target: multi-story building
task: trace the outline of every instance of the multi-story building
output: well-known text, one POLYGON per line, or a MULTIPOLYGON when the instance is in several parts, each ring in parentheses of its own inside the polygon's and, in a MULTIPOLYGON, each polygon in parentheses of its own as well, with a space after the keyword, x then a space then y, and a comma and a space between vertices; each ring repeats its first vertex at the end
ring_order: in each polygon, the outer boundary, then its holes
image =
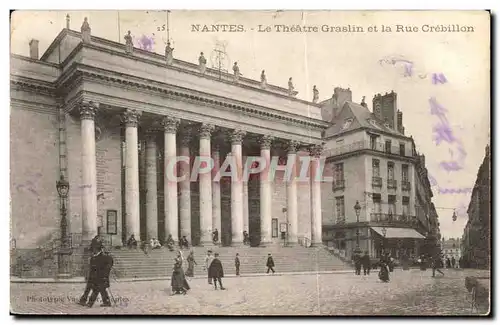
POLYGON ((443 238, 441 242, 441 252, 444 258, 445 259, 449 258, 451 260, 453 257, 455 260, 457 265, 462 255, 461 252, 461 239, 459 238, 451 238, 447 239, 443 238))
POLYGON ((462 254, 465 267, 480 268, 490 268, 491 246, 491 187, 490 146, 486 145, 485 156, 477 174, 477 178, 473 189, 470 202, 467 210, 468 218, 469 218, 464 230, 462 238, 462 254))
POLYGON ((421 249, 432 234, 439 235, 437 215, 431 201, 432 194, 425 166, 425 156, 417 154, 413 139, 404 134, 403 115, 397 108, 397 95, 393 92, 382 95, 378 94, 373 99, 373 112, 369 111, 364 99, 361 104, 353 103, 350 89, 335 88, 332 99, 322 102, 322 110, 323 118, 331 123, 324 135, 326 150, 326 171, 333 175, 333 181, 328 189, 325 183, 323 190, 323 240, 350 257, 357 248, 362 251, 368 251, 371 257, 378 257, 383 250, 389 250, 393 256, 397 257, 403 254, 410 256, 422 253, 421 249))

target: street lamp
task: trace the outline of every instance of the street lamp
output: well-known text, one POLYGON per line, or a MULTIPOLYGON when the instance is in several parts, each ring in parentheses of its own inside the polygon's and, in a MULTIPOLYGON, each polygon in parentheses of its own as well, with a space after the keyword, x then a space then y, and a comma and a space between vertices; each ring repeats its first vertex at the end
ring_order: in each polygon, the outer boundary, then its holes
POLYGON ((60 223, 61 240, 61 244, 58 250, 58 278, 66 278, 71 277, 70 264, 70 260, 69 255, 71 255, 71 249, 68 244, 67 227, 68 227, 67 218, 66 200, 68 196, 69 190, 69 183, 62 174, 59 179, 56 183, 56 188, 61 202, 60 209, 61 220, 60 223))
POLYGON ((359 203, 359 201, 356 201, 354 208, 356 214, 357 220, 356 237, 356 241, 357 247, 356 245, 355 253, 360 254, 361 250, 359 246, 359 217, 361 209, 361 207, 359 203))

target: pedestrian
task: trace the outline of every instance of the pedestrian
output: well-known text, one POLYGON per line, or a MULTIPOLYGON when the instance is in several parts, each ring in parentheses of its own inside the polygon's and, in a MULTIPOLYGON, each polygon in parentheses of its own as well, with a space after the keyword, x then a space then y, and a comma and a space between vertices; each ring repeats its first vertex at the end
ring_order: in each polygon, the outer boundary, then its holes
POLYGON ((265 273, 269 274, 270 269, 271 270, 273 275, 275 272, 274 268, 275 266, 273 258, 269 252, 266 265, 267 267, 267 272, 265 273))
POLYGON ((212 234, 212 238, 214 246, 215 245, 217 245, 219 238, 219 234, 217 229, 216 227, 212 234))
POLYGON ((454 256, 452 256, 451 262, 452 268, 455 268, 456 262, 456 260, 454 256))
POLYGON ((446 260, 446 268, 451 268, 451 262, 449 257, 447 257, 446 260))
POLYGON ((190 252, 190 253, 187 258, 188 266, 188 268, 185 274, 188 277, 193 277, 194 275, 194 266, 197 265, 197 264, 194 258, 194 253, 192 249, 190 252))
POLYGON ((240 266, 239 253, 236 253, 235 261, 236 275, 237 276, 241 275, 240 274, 240 266))
POLYGON ((378 274, 379 278, 382 282, 389 282, 390 278, 389 277, 389 271, 386 259, 383 256, 380 260, 380 270, 378 274))
POLYGON ((133 233, 128 240, 127 242, 127 246, 129 249, 134 248, 136 249, 137 247, 137 242, 133 233))
POLYGON ((437 256, 433 257, 431 262, 432 270, 432 277, 435 277, 435 273, 436 271, 440 273, 440 274, 444 276, 444 274, 440 269, 438 264, 440 260, 441 259, 437 256))
POLYGON ((212 252, 211 250, 208 250, 207 253, 205 260, 205 264, 204 268, 207 273, 208 279, 208 284, 211 285, 212 283, 212 279, 209 275, 208 271, 210 266, 213 259, 212 252))
POLYGON ((104 247, 102 245, 100 249, 101 250, 92 256, 90 263, 90 268, 89 281, 91 284, 92 293, 90 296, 87 306, 91 308, 95 302, 99 294, 101 295, 102 301, 101 307, 110 307, 111 303, 108 295, 107 290, 110 286, 109 276, 113 265, 113 258, 109 254, 104 251, 104 247))
POLYGON ((175 241, 173 239, 171 234, 170 233, 167 239, 165 244, 169 250, 169 251, 173 251, 174 249, 175 241))
POLYGON ((359 275, 361 274, 362 258, 360 254, 361 253, 355 252, 353 256, 354 263, 355 269, 355 275, 359 275))
POLYGON ((215 252, 215 257, 212 261, 209 267, 208 274, 211 279, 212 277, 215 288, 216 291, 217 289, 217 282, 219 282, 220 288, 222 290, 226 290, 223 286, 221 280, 222 277, 224 277, 223 267, 221 262, 219 259, 219 254, 215 252))
POLYGON ((362 263, 364 275, 369 275, 370 273, 371 265, 370 256, 368 255, 368 251, 365 251, 365 252, 362 258, 362 263))
POLYGON ((183 294, 185 295, 190 288, 189 284, 187 283, 182 265, 183 261, 182 257, 179 250, 176 258, 174 260, 174 265, 171 280, 172 295, 179 294, 183 294))

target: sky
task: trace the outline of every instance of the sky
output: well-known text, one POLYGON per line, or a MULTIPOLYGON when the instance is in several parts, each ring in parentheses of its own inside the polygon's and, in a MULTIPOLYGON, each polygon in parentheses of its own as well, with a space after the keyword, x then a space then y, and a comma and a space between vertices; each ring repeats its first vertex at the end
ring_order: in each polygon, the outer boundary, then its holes
MULTIPOLYGON (((461 237, 467 220, 466 210, 470 199, 470 190, 463 193, 439 193, 439 189, 471 189, 474 185, 479 167, 485 155, 485 147, 489 142, 490 116, 490 38, 489 15, 484 11, 246 11, 172 11, 168 18, 169 34, 175 58, 196 63, 200 52, 204 52, 210 66, 215 63, 213 52, 217 45, 224 42, 227 55, 225 63, 230 71, 233 62, 237 61, 243 76, 260 81, 260 72, 265 69, 268 83, 287 88, 288 77, 293 77, 295 89, 299 92, 298 98, 312 101, 312 89, 315 84, 319 92, 320 101, 331 98, 335 87, 351 88, 354 102, 360 102, 364 95, 370 109, 374 94, 395 91, 398 95, 398 109, 402 110, 405 134, 413 137, 420 153, 425 154, 442 232, 443 237, 461 237), (242 25, 242 32, 196 32, 191 26, 198 25, 224 24, 242 25), (474 32, 426 32, 425 26, 473 26, 474 32), (278 32, 274 25, 318 27, 319 32, 278 32), (320 32, 323 25, 332 27, 353 25, 362 27, 364 32, 320 32), (454 171, 443 167, 443 161, 459 161, 454 171), (453 209, 457 209, 458 221, 452 222, 453 209), (433 83, 432 74, 437 74, 441 82, 433 83), (397 25, 410 30, 398 32, 397 25), (272 27, 269 32, 260 32, 268 26, 272 27), (440 134, 440 143, 435 137, 440 134)), ((124 43, 124 35, 130 30, 137 45, 144 36, 154 41, 152 51, 164 54, 167 37, 167 11, 17 11, 11 17, 11 53, 29 56, 29 40, 39 39, 40 57, 66 24, 66 15, 70 14, 70 28, 79 31, 84 17, 88 17, 93 35, 124 43)))

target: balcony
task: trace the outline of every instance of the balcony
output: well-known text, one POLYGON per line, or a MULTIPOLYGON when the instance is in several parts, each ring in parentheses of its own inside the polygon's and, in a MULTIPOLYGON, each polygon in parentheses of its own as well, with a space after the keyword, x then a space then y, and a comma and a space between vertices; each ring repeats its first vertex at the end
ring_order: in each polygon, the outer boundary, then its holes
POLYGON ((402 190, 405 191, 410 191, 411 189, 411 183, 408 181, 403 181, 402 184, 402 190))
POLYGON ((382 178, 380 177, 372 177, 372 187, 380 187, 381 189, 382 185, 382 178))
POLYGON ((392 179, 388 179, 387 182, 387 188, 390 189, 397 189, 397 181, 392 179))
POLYGON ((376 212, 377 213, 371 213, 370 216, 370 221, 372 222, 385 223, 400 224, 414 227, 418 225, 418 220, 416 216, 412 216, 404 214, 399 215, 399 214, 380 213, 376 212))
POLYGON ((333 184, 333 190, 336 191, 345 189, 345 180, 335 180, 333 184))
POLYGON ((323 154, 324 156, 329 157, 341 155, 348 153, 364 150, 370 150, 387 153, 388 154, 400 156, 413 157, 413 155, 407 155, 406 153, 401 152, 399 147, 393 146, 386 148, 385 144, 377 142, 376 143, 368 141, 359 141, 351 144, 329 149, 324 151, 323 154), (400 154, 403 153, 404 155, 400 154))
POLYGON ((338 217, 336 220, 336 224, 338 225, 342 225, 345 224, 345 216, 340 216, 342 217, 338 217))

